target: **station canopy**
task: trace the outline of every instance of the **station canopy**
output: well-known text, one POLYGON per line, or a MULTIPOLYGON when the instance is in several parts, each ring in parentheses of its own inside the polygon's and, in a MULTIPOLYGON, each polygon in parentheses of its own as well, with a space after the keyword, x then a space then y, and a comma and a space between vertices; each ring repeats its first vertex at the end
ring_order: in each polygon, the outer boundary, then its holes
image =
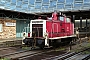
MULTIPOLYGON (((81 16, 86 18, 88 16, 89 18, 90 14, 89 12, 88 14, 88 10, 90 13, 90 0, 0 0, 0 9, 3 10, 8 10, 6 11, 10 10, 9 11, 19 12, 27 14, 34 14, 38 13, 42 15, 45 14, 47 15, 56 10, 56 11, 60 12, 58 11, 63 12, 68 15, 78 15, 80 17, 83 13, 83 16, 81 16), (87 16, 86 14, 87 11, 87 16), (84 10, 84 14, 83 12, 84 10)), ((14 15, 16 14, 17 15, 20 13, 17 13, 17 14, 15 12, 14 15)), ((7 12, 5 13, 4 11, 0 11, 3 12, 6 14, 7 14, 7 12)), ((24 15, 25 17, 27 16, 25 15, 24 15)), ((29 17, 28 15, 27 19, 29 17)))
POLYGON ((10 10, 22 12, 27 13, 40 13, 49 12, 53 12, 54 10, 61 11, 70 11, 74 10, 72 11, 81 10, 86 10, 90 9, 90 0, 0 0, 0 7, 1 9, 10 10))

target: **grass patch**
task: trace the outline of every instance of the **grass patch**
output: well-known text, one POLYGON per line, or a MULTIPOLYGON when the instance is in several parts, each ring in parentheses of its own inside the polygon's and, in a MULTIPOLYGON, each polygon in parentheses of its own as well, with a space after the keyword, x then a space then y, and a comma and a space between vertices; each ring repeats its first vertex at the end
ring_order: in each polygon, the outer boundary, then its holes
POLYGON ((54 51, 64 51, 66 49, 64 48, 59 48, 54 51))
POLYGON ((11 60, 8 58, 1 58, 0 60, 11 60))
POLYGON ((23 50, 30 50, 30 47, 22 47, 23 50))
POLYGON ((89 42, 86 46, 86 47, 90 47, 90 43, 89 42))
POLYGON ((85 51, 84 54, 90 54, 90 51, 85 51))
MULTIPOLYGON (((80 43, 77 47, 77 48, 71 50, 71 52, 78 52, 83 50, 87 48, 90 48, 90 43, 86 43, 85 45, 80 45, 80 43)), ((86 52, 84 53, 89 53, 90 55, 90 52, 86 52)))
POLYGON ((72 50, 69 52, 78 52, 82 50, 79 49, 74 49, 76 50, 72 50))

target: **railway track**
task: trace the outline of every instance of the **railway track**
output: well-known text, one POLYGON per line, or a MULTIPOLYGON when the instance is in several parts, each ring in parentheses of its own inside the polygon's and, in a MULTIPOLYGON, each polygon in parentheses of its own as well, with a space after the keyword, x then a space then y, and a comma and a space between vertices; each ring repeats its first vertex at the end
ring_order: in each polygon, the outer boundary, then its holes
POLYGON ((67 53, 60 55, 48 58, 42 59, 43 60, 56 60, 61 59, 62 60, 75 54, 77 53, 73 52, 71 53, 67 53))
POLYGON ((19 47, 7 47, 3 48, 0 48, 0 58, 4 55, 15 52, 21 50, 21 48, 19 47))
POLYGON ((79 53, 77 54, 76 54, 68 58, 64 59, 65 60, 88 60, 90 57, 89 58, 85 58, 89 55, 84 55, 79 53))
MULTIPOLYGON (((14 52, 14 53, 9 53, 9 54, 0 55, 0 58, 8 58, 12 60, 27 60, 29 58, 34 56, 44 55, 45 53, 48 53, 54 51, 54 50, 48 50, 48 51, 40 51, 41 50, 37 51, 37 50, 33 50, 33 51, 30 49, 30 50, 24 50, 24 51, 14 52)), ((82 53, 80 53, 88 49, 86 49, 82 51, 77 53, 75 52, 70 53, 70 52, 64 54, 60 54, 55 56, 54 55, 51 55, 49 58, 48 57, 45 57, 45 58, 41 58, 41 60, 62 60, 63 58, 64 60, 68 60, 69 59, 69 60, 72 60, 75 59, 75 57, 82 56, 82 59, 86 59, 87 58, 87 56, 89 56, 90 57, 90 55, 82 55, 82 53), (73 58, 73 59, 70 58, 73 58), (83 57, 84 56, 84 57, 83 57)), ((9 47, 9 48, 2 48, 2 49, 0 49, 1 52, 3 50, 13 49, 13 50, 17 48, 9 47)), ((18 45, 17 45, 18 46, 18 45)), ((46 54, 47 55, 47 54, 46 54)))
MULTIPOLYGON (((9 55, 10 56, 16 55, 21 53, 21 54, 30 52, 32 50, 30 49, 31 50, 26 50, 22 51, 14 52, 8 54, 0 55, 0 58, 8 57, 7 58, 9 57, 10 59, 9 55)), ((5 49, 6 50, 8 50, 8 48, 5 49)), ((3 50, 5 50, 4 49, 0 49, 3 50)))
POLYGON ((22 40, 17 40, 13 41, 10 41, 0 42, 0 48, 7 47, 19 46, 22 45, 22 40))
POLYGON ((84 53, 83 55, 83 52, 89 49, 90 49, 90 48, 88 48, 86 49, 81 51, 76 53, 76 52, 65 53, 65 54, 60 55, 48 58, 42 59, 40 60, 86 60, 90 59, 90 54, 85 55, 84 53))
POLYGON ((37 52, 33 54, 30 54, 23 56, 15 58, 13 59, 16 60, 27 60, 27 58, 31 58, 30 57, 42 54, 52 52, 54 50, 51 50, 47 51, 43 51, 37 52))
POLYGON ((18 49, 14 47, 9 47, 7 48, 0 48, 0 51, 11 49, 18 49))
POLYGON ((22 51, 11 53, 3 55, 0 56, 1 59, 6 58, 13 60, 23 60, 29 57, 31 57, 37 55, 46 53, 54 51, 52 50, 44 50, 46 51, 40 50, 25 50, 27 51, 22 51))
MULTIPOLYGON (((28 51, 20 51, 20 52, 10 53, 10 54, 2 55, 1 58, 9 58, 10 60, 29 60, 30 57, 42 55, 44 56, 43 54, 46 54, 48 56, 46 53, 48 53, 54 51, 54 50, 48 50, 48 51, 31 51, 31 50, 28 50, 28 51)), ((44 59, 42 59, 42 57, 39 58, 40 59, 41 58, 41 60, 85 60, 90 58, 90 55, 84 55, 82 54, 83 51, 77 53, 76 52, 68 52, 63 54, 57 55, 56 56, 53 56, 53 55, 51 57, 48 58, 46 57, 44 59)), ((37 57, 35 57, 36 58, 36 60, 39 59, 37 57)), ((32 60, 34 60, 32 59, 32 60)), ((86 49, 87 50, 87 49, 86 49)), ((85 50, 84 50, 85 51, 85 50)), ((31 59, 30 60, 31 60, 31 59)))
POLYGON ((82 53, 87 50, 90 49, 90 48, 88 48, 84 50, 76 53, 77 52, 69 52, 61 54, 54 56, 55 55, 51 55, 45 54, 53 51, 55 50, 43 51, 45 52, 41 51, 35 53, 29 54, 22 56, 18 57, 20 56, 16 57, 14 57, 13 60, 33 60, 32 58, 36 58, 37 59, 33 59, 36 60, 39 58, 40 60, 83 60, 88 58, 86 57, 89 57, 88 60, 90 57, 90 55, 83 55, 82 53), (41 56, 42 54, 43 58, 42 57, 38 57, 36 56, 41 56), (45 55, 46 57, 44 57, 45 55), (47 55, 48 56, 46 56, 46 55, 47 55), (79 59, 77 59, 77 58, 78 58, 79 59))
MULTIPOLYGON (((41 55, 43 55, 44 56, 44 53, 46 53, 46 52, 39 52, 40 53, 30 54, 30 55, 26 55, 27 56, 17 57, 16 59, 13 60, 33 60, 34 59, 34 60, 37 60, 40 59, 40 60, 84 60, 87 59, 88 56, 90 56, 90 55, 82 55, 81 53, 75 53, 75 52, 72 52, 72 53, 65 53, 65 54, 61 54, 57 56, 54 56, 52 55, 51 57, 47 55, 47 56, 45 55, 46 57, 44 57, 44 59, 42 57, 41 55), (37 56, 40 55, 41 57, 35 57, 35 55, 37 56), (32 57, 34 58, 32 59, 32 57), (76 59, 79 58, 79 59, 76 59), (48 56, 48 58, 47 57, 48 56), (34 56, 34 57, 33 56, 34 56), (53 57, 52 57, 53 56, 53 57), (31 58, 30 57, 31 57, 31 58), (81 57, 81 58, 80 57, 81 57)), ((90 57, 88 58, 89 59, 90 57)), ((50 52, 50 51, 49 52, 50 52)), ((48 53, 48 52, 47 52, 48 53)))

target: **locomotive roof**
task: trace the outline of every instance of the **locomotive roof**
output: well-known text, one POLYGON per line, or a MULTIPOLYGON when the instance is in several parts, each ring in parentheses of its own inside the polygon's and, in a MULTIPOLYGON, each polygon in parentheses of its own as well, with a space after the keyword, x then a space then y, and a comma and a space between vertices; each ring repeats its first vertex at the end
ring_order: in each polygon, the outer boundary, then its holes
POLYGON ((56 22, 60 22, 60 20, 50 20, 40 19, 36 19, 34 20, 30 20, 33 21, 51 21, 56 22))

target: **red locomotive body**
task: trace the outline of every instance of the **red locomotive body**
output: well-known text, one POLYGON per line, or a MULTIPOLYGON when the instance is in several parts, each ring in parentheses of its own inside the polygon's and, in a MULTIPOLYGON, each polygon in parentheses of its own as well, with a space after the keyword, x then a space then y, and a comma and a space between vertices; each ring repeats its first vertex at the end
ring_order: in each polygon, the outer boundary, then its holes
POLYGON ((67 16, 58 16, 58 15, 55 11, 52 15, 52 20, 45 20, 41 19, 31 20, 30 25, 30 34, 29 32, 28 37, 24 37, 26 38, 22 41, 26 44, 34 45, 33 44, 36 46, 42 47, 49 46, 47 47, 52 46, 56 44, 61 44, 59 43, 66 40, 67 41, 72 41, 72 38, 75 37, 74 32, 74 25, 71 21, 70 18, 65 17, 67 16), (69 40, 67 39, 70 38, 69 40))

